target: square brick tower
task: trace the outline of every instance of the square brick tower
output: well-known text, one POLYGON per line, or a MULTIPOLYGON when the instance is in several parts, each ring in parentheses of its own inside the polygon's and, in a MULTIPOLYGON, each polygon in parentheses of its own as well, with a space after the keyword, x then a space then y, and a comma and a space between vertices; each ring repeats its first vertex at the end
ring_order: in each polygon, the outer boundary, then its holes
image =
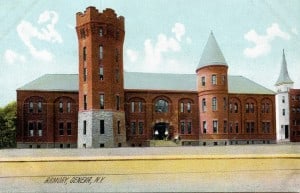
POLYGON ((85 12, 76 14, 76 28, 78 40, 79 62, 79 101, 78 124, 78 148, 118 147, 125 145, 126 141, 124 102, 123 56, 123 46, 125 33, 124 26, 124 17, 120 16, 118 17, 113 9, 106 9, 101 13, 94 7, 88 7, 85 12))

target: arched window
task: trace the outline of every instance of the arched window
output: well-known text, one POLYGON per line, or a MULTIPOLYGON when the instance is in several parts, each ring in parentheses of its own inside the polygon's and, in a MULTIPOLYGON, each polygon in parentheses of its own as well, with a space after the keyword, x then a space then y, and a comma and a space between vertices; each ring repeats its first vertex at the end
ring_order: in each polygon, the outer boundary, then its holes
POLYGON ((237 113, 238 113, 238 104, 236 103, 234 103, 234 112, 237 113))
POLYGON ((168 112, 168 110, 169 106, 167 101, 162 99, 159 99, 155 104, 155 112, 164 113, 164 112, 168 112))

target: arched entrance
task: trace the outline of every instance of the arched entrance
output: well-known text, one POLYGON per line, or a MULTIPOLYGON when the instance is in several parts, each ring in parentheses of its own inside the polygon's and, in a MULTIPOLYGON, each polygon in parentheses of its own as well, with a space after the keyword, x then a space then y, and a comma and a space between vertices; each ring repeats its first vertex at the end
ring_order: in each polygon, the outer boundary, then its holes
POLYGON ((153 130, 154 128, 154 139, 157 140, 163 140, 168 138, 169 134, 169 123, 161 122, 155 124, 153 130))

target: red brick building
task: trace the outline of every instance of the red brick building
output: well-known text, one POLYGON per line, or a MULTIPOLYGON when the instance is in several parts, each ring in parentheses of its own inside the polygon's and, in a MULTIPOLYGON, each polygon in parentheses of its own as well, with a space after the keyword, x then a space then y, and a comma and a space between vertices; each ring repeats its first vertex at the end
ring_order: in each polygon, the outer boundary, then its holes
POLYGON ((274 143, 276 139, 275 118, 275 93, 244 77, 227 75, 228 66, 212 32, 205 47, 195 74, 170 74, 127 72, 123 72, 123 46, 125 34, 124 21, 122 16, 118 17, 112 9, 107 9, 102 12, 93 7, 88 7, 85 12, 76 14, 79 58, 79 75, 45 75, 25 85, 17 90, 18 120, 17 145, 22 148, 35 147, 76 147, 80 148, 97 147, 144 146, 156 145, 157 140, 169 145, 217 145, 267 143, 274 143))
POLYGON ((289 92, 289 96, 290 122, 290 129, 291 133, 290 140, 292 142, 300 142, 300 89, 290 89, 289 92))

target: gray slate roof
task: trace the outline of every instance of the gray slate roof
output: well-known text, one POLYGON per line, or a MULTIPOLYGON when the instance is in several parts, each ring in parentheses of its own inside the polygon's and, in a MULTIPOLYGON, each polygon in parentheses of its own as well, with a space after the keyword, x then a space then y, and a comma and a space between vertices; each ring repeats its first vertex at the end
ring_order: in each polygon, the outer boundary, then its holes
POLYGON ((287 62, 286 64, 285 53, 283 49, 283 52, 282 61, 280 74, 277 81, 275 85, 278 86, 284 84, 292 84, 294 83, 289 76, 287 68, 287 62))
POLYGON ((213 32, 211 32, 205 47, 202 53, 202 55, 199 63, 197 69, 198 69, 205 66, 212 65, 227 65, 227 64, 224 57, 222 52, 214 36, 213 32))
MULTIPOLYGON (((188 91, 197 92, 197 78, 196 74, 172 74, 152 73, 130 72, 124 72, 124 88, 128 90, 130 89, 139 90, 149 90, 172 91, 188 91)), ((78 74, 47 74, 19 88, 18 90, 47 91, 78 91, 78 74)), ((229 93, 234 94, 275 94, 274 92, 246 78, 242 76, 229 76, 228 78, 229 88, 229 93)))

